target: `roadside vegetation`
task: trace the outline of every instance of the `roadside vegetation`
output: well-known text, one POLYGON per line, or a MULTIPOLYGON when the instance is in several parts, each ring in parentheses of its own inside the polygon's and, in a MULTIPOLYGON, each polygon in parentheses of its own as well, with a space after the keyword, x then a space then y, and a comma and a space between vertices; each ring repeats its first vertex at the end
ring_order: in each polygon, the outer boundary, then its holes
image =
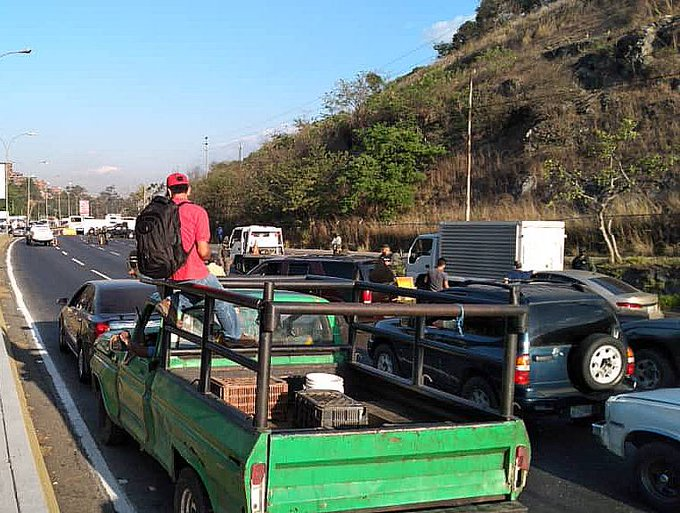
POLYGON ((472 219, 567 219, 569 251, 581 247, 617 260, 626 255, 680 255, 678 174, 680 125, 676 114, 680 109, 679 7, 672 2, 626 0, 619 2, 562 0, 553 2, 484 0, 475 20, 463 25, 450 44, 437 46, 440 57, 434 64, 390 81, 371 71, 337 83, 337 88, 326 95, 324 115, 318 120, 299 120, 295 134, 280 134, 241 162, 214 163, 209 176, 198 179, 194 187, 197 200, 207 205, 215 221, 227 226, 262 221, 284 226, 293 243, 326 246, 336 230, 353 248, 372 249, 384 240, 405 249, 415 233, 432 230, 438 221, 464 219, 469 82, 473 79, 472 138, 472 219))

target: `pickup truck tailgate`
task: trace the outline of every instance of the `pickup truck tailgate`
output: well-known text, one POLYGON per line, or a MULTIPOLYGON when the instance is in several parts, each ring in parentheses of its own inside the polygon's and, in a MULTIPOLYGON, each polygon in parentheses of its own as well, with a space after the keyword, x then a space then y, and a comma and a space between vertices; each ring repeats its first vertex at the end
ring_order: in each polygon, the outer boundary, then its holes
POLYGON ((515 498, 520 490, 514 488, 516 446, 529 446, 527 434, 521 420, 483 424, 444 425, 372 430, 319 431, 312 433, 273 433, 270 440, 267 503, 267 513, 302 513, 346 511, 389 508, 391 512, 403 509, 459 503, 463 501, 478 502, 481 497, 496 500, 515 498))

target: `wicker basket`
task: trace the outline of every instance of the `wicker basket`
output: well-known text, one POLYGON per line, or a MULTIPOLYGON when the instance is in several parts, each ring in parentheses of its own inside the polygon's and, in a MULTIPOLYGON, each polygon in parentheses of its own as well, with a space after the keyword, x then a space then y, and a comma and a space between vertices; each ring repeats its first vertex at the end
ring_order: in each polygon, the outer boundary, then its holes
MULTIPOLYGON (((212 393, 228 403, 249 415, 254 415, 255 411, 256 385, 256 378, 223 378, 211 377, 210 389, 212 393)), ((275 420, 283 420, 287 417, 288 395, 288 383, 285 381, 271 378, 269 387, 268 418, 275 420)))
POLYGON ((312 428, 317 427, 330 428, 363 426, 369 424, 365 406, 340 392, 332 390, 319 390, 309 389, 297 392, 296 397, 296 424, 300 427, 312 428))

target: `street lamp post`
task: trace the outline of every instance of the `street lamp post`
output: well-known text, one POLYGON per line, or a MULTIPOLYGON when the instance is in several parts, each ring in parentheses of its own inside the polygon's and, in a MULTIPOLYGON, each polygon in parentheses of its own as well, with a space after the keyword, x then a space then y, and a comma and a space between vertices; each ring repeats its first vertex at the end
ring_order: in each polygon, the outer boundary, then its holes
POLYGON ((70 193, 71 193, 70 190, 72 186, 72 182, 69 182, 67 188, 66 187, 67 199, 67 203, 68 213, 69 219, 71 216, 71 212, 70 193))
MULTIPOLYGON (((10 164, 10 149, 15 140, 23 136, 34 136, 38 135, 37 132, 31 131, 30 131, 15 135, 7 141, 1 138, 0 139, 4 147, 5 151, 5 165, 10 164)), ((9 216, 9 178, 7 168, 5 168, 5 210, 7 210, 9 216)), ((0 57, 12 53, 26 53, 24 50, 19 52, 9 52, 5 54, 0 55, 0 57)), ((30 49, 28 52, 30 53, 30 49)))

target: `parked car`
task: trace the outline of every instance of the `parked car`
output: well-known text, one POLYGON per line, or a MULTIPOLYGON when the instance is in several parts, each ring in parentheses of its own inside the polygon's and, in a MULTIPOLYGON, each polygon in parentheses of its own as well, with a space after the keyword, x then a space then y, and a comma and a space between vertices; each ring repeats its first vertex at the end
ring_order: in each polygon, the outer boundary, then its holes
POLYGON ((666 319, 643 320, 623 323, 622 328, 628 342, 635 352, 636 361, 635 378, 639 389, 646 390, 676 386, 680 385, 680 318, 664 318, 666 319))
POLYGON ((26 236, 26 244, 29 245, 38 245, 36 244, 48 245, 52 244, 54 240, 54 236, 52 231, 47 223, 35 223, 30 228, 26 236))
MULTIPOLYGON (((298 276, 313 275, 334 277, 352 280, 369 281, 369 274, 377 259, 369 257, 339 256, 331 256, 315 255, 313 256, 287 257, 275 257, 263 262, 246 274, 250 276, 298 276)), ((351 291, 336 291, 332 290, 319 293, 330 300, 341 301, 352 301, 351 291)), ((371 301, 374 295, 367 291, 363 299, 366 303, 371 301)))
POLYGON ((136 318, 137 309, 141 309, 150 295, 156 291, 155 287, 129 279, 117 279, 115 280, 98 280, 90 281, 81 286, 70 299, 61 297, 56 303, 63 305, 58 317, 59 335, 59 347, 62 352, 71 351, 77 356, 77 368, 79 380, 86 383, 90 375, 89 361, 92 355, 94 342, 97 337, 110 329, 122 329, 134 327, 136 318))
POLYGON ((680 509, 680 387, 668 389, 640 392, 615 396, 608 399, 605 412, 605 421, 593 425, 593 433, 606 448, 618 456, 633 462, 633 481, 641 497, 658 511, 665 513, 677 513, 680 509))
MULTIPOLYGON (((612 394, 630 390, 626 377, 632 375, 634 368, 633 355, 620 335, 620 326, 614 311, 606 301, 587 289, 563 284, 527 283, 519 286, 521 303, 529 307, 528 333, 518 344, 515 375, 516 392, 515 399, 521 414, 559 413, 573 418, 586 417, 598 413, 604 401, 612 394)), ((497 408, 500 401, 501 369, 503 365, 505 324, 500 320, 476 318, 459 320, 430 318, 425 329, 425 338, 432 342, 456 347, 456 355, 448 355, 427 348, 424 357, 425 373, 433 387, 443 389, 490 408, 497 408)), ((394 318, 378 322, 368 345, 368 352, 377 369, 405 376, 410 375, 413 358, 412 339, 415 327, 409 320, 394 318)), ((464 286, 454 286, 439 294, 456 304, 508 304, 511 286, 491 283, 477 283, 464 286)))
POLYGON ((588 287, 606 299, 615 309, 618 315, 626 318, 630 317, 643 318, 662 318, 663 314, 659 306, 658 295, 644 292, 621 280, 604 274, 594 272, 577 270, 568 270, 564 271, 549 271, 533 273, 532 279, 541 280, 557 281, 571 283, 579 283, 588 287))

